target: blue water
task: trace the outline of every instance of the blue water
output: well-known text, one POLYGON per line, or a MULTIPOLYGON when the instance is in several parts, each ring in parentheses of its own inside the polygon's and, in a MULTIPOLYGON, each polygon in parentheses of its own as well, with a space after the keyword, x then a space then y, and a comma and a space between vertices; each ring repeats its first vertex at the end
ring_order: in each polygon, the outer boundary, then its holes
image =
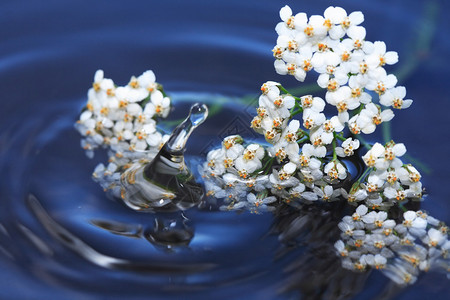
MULTIPOLYGON (((447 299, 450 291, 448 281, 443 274, 430 273, 422 275, 416 284, 401 290, 393 289, 388 280, 375 271, 364 276, 341 270, 329 247, 337 237, 334 225, 341 217, 340 213, 323 214, 315 208, 300 212, 281 207, 275 215, 239 214, 193 209, 182 214, 160 215, 137 213, 108 198, 89 176, 102 155, 88 160, 79 145, 80 138, 73 125, 83 104, 95 71, 100 68, 118 84, 125 84, 131 76, 152 68, 167 92, 174 97, 176 108, 169 119, 176 120, 185 116, 190 103, 201 99, 227 102, 218 115, 208 120, 195 131, 187 147, 191 164, 232 130, 237 130, 245 136, 253 137, 247 126, 260 85, 267 80, 281 81, 287 87, 299 87, 298 81, 275 74, 271 52, 276 36, 274 29, 280 8, 288 3, 295 12, 302 11, 320 15, 329 4, 340 5, 348 11, 362 10, 366 18, 367 40, 384 40, 390 49, 399 52, 400 62, 389 70, 399 75, 401 85, 405 85, 409 97, 415 101, 410 109, 399 112, 392 122, 391 135, 398 142, 404 142, 410 155, 422 164, 423 183, 429 195, 421 207, 440 220, 450 221, 448 180, 450 164, 448 69, 450 65, 450 9, 448 1, 315 1, 105 1, 5 1, 0 2, 0 273, 0 299, 243 299, 317 299, 333 299, 339 292, 351 299, 373 299, 385 293, 392 299, 447 299), (164 243, 155 221, 175 225, 169 243, 164 243), (288 229, 303 219, 308 225, 296 231, 288 229), (238 99, 248 95, 246 103, 238 99)), ((373 139, 382 140, 381 129, 373 139)))

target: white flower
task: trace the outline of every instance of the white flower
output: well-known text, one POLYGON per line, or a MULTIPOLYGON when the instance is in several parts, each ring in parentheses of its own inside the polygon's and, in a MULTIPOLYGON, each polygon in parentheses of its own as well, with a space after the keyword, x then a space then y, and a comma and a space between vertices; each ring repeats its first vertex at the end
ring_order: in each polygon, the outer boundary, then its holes
POLYGON ((299 81, 303 82, 306 76, 306 73, 303 68, 299 67, 297 64, 293 63, 286 63, 285 61, 281 60, 275 60, 274 65, 276 72, 281 75, 288 75, 286 74, 292 75, 299 81))
POLYGON ((367 104, 371 102, 371 97, 368 93, 364 92, 364 88, 366 84, 368 78, 359 74, 355 76, 351 76, 349 80, 348 85, 351 89, 351 97, 363 104, 367 104))
POLYGON ((299 180, 291 175, 293 175, 287 172, 293 171, 292 170, 291 166, 295 168, 294 166, 290 165, 288 166, 283 168, 282 170, 278 171, 274 169, 270 175, 269 178, 270 183, 271 183, 274 190, 275 192, 276 190, 280 191, 286 188, 293 187, 299 184, 299 180))
POLYGON ((340 24, 347 17, 347 13, 346 12, 343 8, 330 6, 324 12, 325 21, 330 30, 332 27, 332 25, 340 24))
POLYGON ((348 251, 345 246, 344 242, 341 240, 337 240, 339 241, 335 242, 334 246, 338 253, 341 257, 347 257, 348 255, 348 251))
POLYGON ((366 259, 366 255, 364 254, 363 256, 362 254, 358 261, 355 262, 353 266, 354 270, 357 271, 364 271, 367 265, 366 259))
POLYGON ((204 183, 205 183, 205 186, 206 196, 212 196, 218 198, 225 198, 226 196, 226 194, 224 190, 214 182, 206 180, 204 183))
POLYGON ((316 72, 320 73, 324 73, 329 72, 328 66, 336 68, 340 62, 339 55, 331 51, 334 47, 335 49, 340 42, 333 40, 327 37, 321 40, 312 47, 314 54, 311 61, 316 72))
POLYGON ((277 198, 274 196, 265 197, 264 193, 256 195, 250 192, 247 196, 247 200, 250 205, 251 209, 255 212, 260 211, 264 211, 272 209, 275 207, 270 207, 266 205, 273 203, 277 201, 277 198))
POLYGON ((146 71, 141 75, 137 78, 137 80, 139 84, 142 88, 144 88, 149 92, 151 93, 155 91, 157 87, 157 83, 155 82, 156 78, 154 72, 150 70, 149 70, 147 71, 146 71))
POLYGON ((309 17, 308 24, 304 30, 303 29, 303 34, 304 34, 308 37, 314 37, 319 39, 325 37, 325 36, 327 32, 327 27, 323 24, 325 24, 325 20, 323 16, 317 15, 313 15, 309 17))
POLYGON ((314 187, 313 191, 317 194, 318 198, 328 202, 339 200, 339 198, 341 195, 341 189, 333 189, 333 187, 329 185, 327 185, 323 187, 317 187, 319 186, 314 187))
POLYGON ((287 128, 283 129, 282 136, 278 142, 274 146, 269 148, 268 150, 273 156, 277 157, 278 161, 281 162, 287 157, 292 161, 298 162, 299 158, 299 146, 297 142, 297 132, 299 128, 300 124, 298 120, 291 120, 287 128))
POLYGON ((278 24, 276 28, 277 33, 280 35, 288 34, 292 33, 288 30, 298 29, 301 29, 301 27, 306 26, 307 18, 306 14, 304 13, 299 13, 294 16, 292 15, 292 11, 290 7, 287 5, 280 9, 280 17, 283 22, 278 24))
POLYGON ((334 77, 330 78, 329 76, 319 76, 317 83, 322 88, 327 89, 327 95, 331 93, 335 92, 343 85, 347 83, 348 78, 344 76, 334 77))
POLYGON ((348 110, 354 110, 360 106, 358 99, 352 96, 352 91, 348 86, 344 86, 335 91, 336 92, 326 94, 326 101, 330 104, 337 107, 338 112, 338 116, 341 122, 345 122, 349 121, 349 115, 348 110))
POLYGON ((227 152, 226 151, 226 156, 232 157, 236 158, 235 154, 239 155, 243 152, 244 148, 241 144, 242 144, 243 140, 239 135, 233 135, 225 138, 222 142, 222 146, 227 152))
POLYGON ((369 81, 367 83, 366 87, 368 90, 372 90, 379 94, 380 96, 384 94, 387 90, 393 88, 397 83, 397 79, 395 75, 391 74, 387 75, 386 70, 382 68, 378 68, 372 71, 369 81))
POLYGON ((308 158, 315 157, 321 158, 325 157, 326 153, 326 148, 323 146, 316 147, 311 144, 307 143, 302 146, 302 155, 308 158))
POLYGON ((333 133, 342 131, 344 129, 344 125, 336 115, 329 120, 325 120, 321 126, 313 128, 310 132, 310 139, 315 145, 328 144, 332 143, 334 137, 333 133))
POLYGON ((377 41, 373 43, 373 51, 366 59, 366 60, 370 67, 374 68, 378 67, 382 67, 386 64, 390 65, 394 64, 398 62, 398 56, 397 52, 393 51, 390 51, 386 52, 386 44, 381 41, 377 41))
POLYGON ((368 265, 377 269, 383 269, 386 267, 387 261, 386 257, 385 257, 380 254, 375 254, 377 255, 366 255, 365 259, 368 265))
POLYGON ((378 172, 371 172, 367 180, 366 188, 369 193, 375 192, 382 188, 385 182, 384 180, 380 178, 380 173, 378 172))
POLYGON ((104 74, 103 70, 97 70, 94 76, 94 80, 92 89, 96 92, 95 95, 100 98, 98 99, 102 101, 103 101, 107 100, 105 98, 109 97, 114 96, 115 92, 114 82, 110 79, 104 78, 104 74))
POLYGON ((390 143, 384 149, 384 156, 380 157, 376 160, 375 165, 378 170, 386 170, 390 167, 395 169, 400 168, 403 164, 399 157, 403 156, 406 152, 406 148, 403 143, 394 144, 390 143))
POLYGON ((225 152, 223 149, 219 148, 208 152, 205 165, 206 164, 207 168, 209 171, 209 175, 212 176, 223 175, 221 174, 225 173, 226 168, 223 163, 225 158, 225 152))
POLYGON ((448 236, 446 235, 444 235, 441 231, 434 228, 430 228, 428 231, 426 236, 424 237, 423 241, 426 245, 427 243, 429 247, 436 247, 441 245, 447 241, 446 237, 448 236))
POLYGON ((273 99, 277 98, 280 94, 280 89, 279 91, 278 85, 280 85, 280 83, 271 81, 267 81, 261 86, 261 90, 262 94, 267 96, 268 98, 273 100, 273 99))
POLYGON ((353 152, 358 149, 360 145, 360 141, 356 139, 356 140, 351 139, 353 138, 348 138, 342 143, 341 147, 336 147, 336 154, 341 157, 351 156, 355 153, 353 152))
POLYGON ((116 88, 116 92, 117 98, 122 99, 124 99, 131 103, 136 102, 138 102, 145 99, 149 94, 148 90, 147 89, 140 86, 138 81, 136 77, 132 76, 129 83, 125 86, 121 86, 116 88))
POLYGON ((401 261, 402 260, 396 259, 394 263, 390 264, 387 264, 385 269, 383 270, 383 274, 395 282, 400 285, 412 284, 413 283, 417 280, 417 277, 413 274, 415 270, 410 267, 405 265, 406 264, 401 261))
POLYGON ((301 197, 303 192, 305 191, 305 185, 299 182, 296 186, 292 187, 289 191, 289 195, 291 199, 292 198, 297 199, 301 197))
POLYGON ((284 96, 279 96, 274 99, 273 104, 273 110, 275 110, 275 113, 282 118, 286 118, 290 117, 290 111, 289 111, 295 104, 295 100, 292 96, 288 95, 282 95, 284 96))
POLYGON ((158 90, 155 91, 150 95, 151 102, 146 105, 150 105, 153 109, 155 114, 164 118, 169 114, 170 110, 170 100, 168 97, 164 97, 162 93, 158 90))
POLYGON ((355 228, 355 224, 352 218, 344 217, 340 223, 338 223, 338 225, 339 229, 343 232, 344 236, 344 238, 347 238, 353 236, 355 228))
POLYGON ((238 170, 240 176, 245 179, 252 173, 258 169, 262 167, 261 159, 263 158, 264 154, 264 149, 260 145, 256 144, 250 144, 244 151, 242 155, 237 158, 235 162, 236 169, 238 170))
POLYGON ((380 249, 384 249, 387 245, 387 237, 384 236, 380 234, 367 234, 364 242, 366 246, 368 251, 372 253, 376 253, 380 251, 380 249))
POLYGON ((410 231, 410 233, 416 236, 422 236, 425 234, 425 230, 427 226, 427 221, 416 214, 416 212, 412 211, 405 211, 403 215, 404 220, 402 224, 404 226, 410 231))
POLYGON ((326 132, 322 126, 318 127, 316 127, 310 131, 310 140, 312 144, 316 147, 318 147, 326 145, 331 144, 333 140, 333 134, 331 133, 326 132))
POLYGON ((368 134, 373 133, 375 130, 377 125, 381 124, 382 122, 386 122, 391 120, 395 116, 392 110, 388 109, 382 110, 372 103, 368 103, 365 107, 360 113, 358 118, 357 123, 363 133, 368 134))
POLYGON ((352 45, 354 50, 360 50, 365 52, 369 52, 369 49, 367 49, 369 44, 365 41, 366 31, 364 27, 358 26, 350 26, 347 30, 347 35, 351 40, 352 45))
POLYGON ((321 126, 326 119, 325 114, 317 112, 311 109, 305 109, 303 113, 303 126, 307 129, 311 129, 315 127, 321 126))
POLYGON ((332 9, 328 8, 325 12, 326 12, 325 17, 329 16, 334 21, 333 24, 339 24, 339 26, 334 26, 330 29, 329 34, 333 39, 339 39, 343 37, 349 28, 352 28, 360 24, 364 21, 364 15, 360 12, 353 12, 349 15, 342 9, 336 8, 332 9))
POLYGON ((325 102, 322 98, 318 97, 314 97, 311 95, 307 95, 302 97, 301 98, 301 104, 303 109, 305 110, 309 109, 312 111, 319 113, 323 111, 325 106, 325 102))
POLYGON ((403 166, 402 168, 398 169, 398 176, 402 184, 409 185, 419 182, 421 178, 421 176, 418 170, 412 166, 410 165, 406 165, 408 166, 403 166))
POLYGON ((361 188, 357 188, 356 190, 351 190, 350 193, 345 192, 345 189, 342 194, 345 197, 343 198, 347 198, 347 201, 350 203, 358 202, 366 199, 368 195, 367 194, 366 190, 361 188))
POLYGON ((387 219, 387 212, 383 211, 378 212, 372 211, 371 212, 362 216, 362 221, 371 228, 373 229, 378 228, 382 228, 385 220, 387 219))
POLYGON ((359 116, 360 115, 355 115, 349 120, 348 121, 348 127, 351 133, 356 134, 360 134, 361 130, 357 123, 357 119, 359 116))
POLYGON ((338 43, 333 49, 333 52, 336 53, 339 57, 341 62, 340 64, 342 65, 349 66, 349 62, 353 61, 354 56, 353 49, 353 45, 350 39, 347 39, 342 42, 338 43))
POLYGON ((356 210, 354 214, 352 215, 352 219, 355 221, 361 221, 363 216, 367 214, 368 210, 368 208, 364 205, 359 205, 356 210))
POLYGON ((338 180, 336 179, 342 180, 346 178, 347 176, 347 171, 345 167, 338 161, 331 161, 324 167, 324 171, 327 175, 330 180, 338 180))
POLYGON ((412 104, 413 100, 408 99, 404 99, 406 95, 406 91, 405 87, 401 86, 399 86, 387 90, 384 94, 380 96, 380 104, 384 105, 385 106, 391 106, 396 109, 403 109, 407 108, 412 104))
POLYGON ((384 146, 383 146, 379 143, 375 143, 369 151, 362 157, 365 163, 368 167, 374 167, 377 160, 380 156, 384 154, 385 150, 384 146))
POLYGON ((92 175, 94 179, 98 179, 104 177, 104 173, 106 169, 104 165, 105 164, 99 163, 94 170, 93 174, 92 175))
MULTIPOLYGON (((298 53, 294 53, 296 54, 291 58, 296 65, 303 70, 305 77, 307 72, 311 71, 313 68, 312 57, 313 59, 313 50, 310 44, 307 44, 302 46, 298 49, 298 53)), ((288 58, 285 54, 283 59, 287 60, 288 58)))

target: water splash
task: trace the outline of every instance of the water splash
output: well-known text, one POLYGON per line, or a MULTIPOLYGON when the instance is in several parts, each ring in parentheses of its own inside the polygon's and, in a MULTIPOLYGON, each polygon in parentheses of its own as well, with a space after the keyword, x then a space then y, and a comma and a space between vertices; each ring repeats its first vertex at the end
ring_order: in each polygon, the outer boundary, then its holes
POLYGON ((201 186, 195 182, 194 177, 185 164, 184 155, 186 144, 193 130, 206 120, 208 113, 208 109, 206 105, 197 103, 191 107, 188 117, 179 125, 174 129, 169 139, 155 157, 149 163, 136 162, 121 175, 120 183, 121 185, 121 198, 126 205, 135 210, 144 211, 164 210, 168 211, 185 210, 198 204, 203 196, 203 190, 201 186))

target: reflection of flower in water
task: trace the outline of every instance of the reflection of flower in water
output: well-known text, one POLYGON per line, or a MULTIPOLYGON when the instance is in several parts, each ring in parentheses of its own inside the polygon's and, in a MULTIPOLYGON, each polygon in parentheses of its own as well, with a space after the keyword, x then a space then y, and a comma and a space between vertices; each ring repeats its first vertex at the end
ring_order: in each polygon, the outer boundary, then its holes
MULTIPOLYGON (((342 217, 345 207, 341 201, 327 204, 315 205, 302 205, 296 208, 283 204, 278 206, 274 212, 275 220, 272 229, 272 233, 277 234, 281 244, 277 252, 276 260, 289 259, 290 263, 284 270, 286 275, 281 288, 282 292, 299 291, 304 299, 347 299, 358 294, 364 288, 369 274, 354 273, 342 268, 340 259, 334 253, 333 243, 339 235, 339 229, 337 225, 342 217)), ((348 255, 346 249, 342 248, 343 255, 348 255)))

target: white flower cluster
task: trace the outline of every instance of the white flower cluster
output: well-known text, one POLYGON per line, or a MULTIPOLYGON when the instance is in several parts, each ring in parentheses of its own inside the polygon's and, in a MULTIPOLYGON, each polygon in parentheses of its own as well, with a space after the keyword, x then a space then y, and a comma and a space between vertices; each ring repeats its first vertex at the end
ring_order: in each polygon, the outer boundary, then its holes
MULTIPOLYGON (((211 152, 201 170, 201 175, 216 182, 211 185, 219 188, 232 187, 234 192, 227 196, 232 208, 248 206, 239 202, 247 201, 246 192, 260 192, 245 184, 237 193, 235 187, 222 182, 223 178, 234 178, 235 182, 252 181, 264 182, 270 193, 288 202, 295 199, 306 201, 326 200, 331 201, 343 196, 351 200, 362 200, 367 198, 367 190, 348 192, 336 186, 348 176, 346 166, 338 157, 346 158, 353 155, 360 145, 360 140, 342 137, 346 123, 353 134, 374 132, 376 126, 391 119, 394 115, 391 109, 381 110, 380 106, 373 103, 371 94, 378 92, 381 104, 398 108, 407 108, 412 101, 403 99, 405 91, 403 87, 394 87, 396 80, 394 75, 387 75, 383 65, 396 63, 398 59, 396 52, 386 52, 384 42, 365 42, 365 29, 358 25, 365 19, 360 11, 348 15, 342 8, 330 7, 325 12, 325 16, 312 16, 308 19, 303 12, 293 16, 290 8, 286 6, 279 11, 282 21, 275 28, 279 36, 273 52, 276 58, 275 67, 279 74, 291 74, 301 81, 305 78, 307 71, 314 70, 319 73, 318 85, 327 89, 325 100, 311 95, 295 97, 283 88, 280 83, 269 81, 262 85, 257 114, 251 122, 251 127, 257 132, 264 135, 266 141, 271 144, 265 151, 255 143, 245 148, 241 136, 230 151, 226 145, 236 137, 225 138, 223 148, 211 152), (324 113, 326 103, 337 106, 338 114, 328 118, 324 113), (251 148, 258 148, 258 154, 250 155, 251 148), (302 114, 301 120, 295 119, 297 114, 302 114), (396 96, 403 94, 401 99, 396 96)), ((390 169, 397 167, 388 165, 384 173, 376 172, 370 176, 369 187, 377 177, 381 180, 391 174, 390 169)), ((417 183, 412 189, 419 195, 421 186, 417 183)), ((397 185, 392 185, 386 192, 390 195, 397 185)), ((225 196, 215 188, 214 195, 225 196)), ((403 198, 413 194, 409 189, 403 198)), ((383 184, 378 183, 381 190, 383 184)), ((376 203, 371 197, 370 202, 376 203)))
POLYGON ((401 143, 389 142, 384 145, 376 142, 363 156, 359 157, 361 142, 356 134, 374 132, 377 125, 391 120, 395 114, 390 108, 382 109, 381 105, 399 109, 410 107, 412 100, 405 99, 406 91, 404 87, 396 87, 397 77, 387 73, 383 66, 395 64, 398 60, 397 52, 387 51, 384 42, 370 42, 365 40, 365 29, 360 25, 365 17, 360 11, 348 15, 343 8, 329 7, 323 16, 312 16, 308 19, 305 13, 293 14, 287 5, 279 12, 282 20, 275 28, 279 36, 273 52, 276 59, 275 68, 279 74, 290 74, 300 81, 304 80, 307 72, 313 70, 319 73, 318 85, 326 90, 325 99, 311 95, 296 97, 289 93, 280 83, 269 81, 262 85, 257 114, 251 122, 251 128, 263 135, 268 146, 256 143, 245 143, 241 136, 230 136, 224 139, 221 148, 210 151, 204 164, 198 168, 205 181, 206 194, 225 201, 220 209, 227 210, 248 209, 252 212, 273 210, 277 203, 310 203, 320 200, 328 202, 344 199, 357 208, 353 216, 344 217, 338 227, 343 231, 342 239, 334 245, 343 258, 343 266, 350 269, 364 270, 370 267, 380 269, 396 283, 413 282, 420 271, 440 266, 449 271, 448 252, 447 226, 422 212, 406 211, 401 221, 393 217, 410 202, 422 199, 421 174, 412 165, 403 163, 401 159, 407 148, 401 143), (346 164, 357 159, 366 170, 360 174, 349 174, 346 164), (337 114, 327 118, 324 112, 327 103, 337 108, 337 114), (343 137, 347 127, 352 136, 343 137), (373 101, 377 94, 378 104, 373 101))
POLYGON ((396 144, 392 141, 384 146, 376 142, 371 149, 362 157, 369 171, 366 183, 360 186, 356 183, 348 196, 348 201, 353 202, 364 200, 368 206, 385 209, 397 203, 401 203, 407 199, 414 199, 418 200, 422 198, 422 190, 421 175, 418 170, 411 165, 404 164, 399 157, 403 156, 406 152, 406 148, 403 143, 396 144))
MULTIPOLYGON (((342 195, 348 195, 344 189, 332 186, 347 178, 347 170, 345 166, 338 158, 352 156, 359 147, 360 142, 351 138, 344 139, 340 132, 345 128, 336 115, 327 121, 323 111, 326 102, 320 98, 309 95, 298 98, 284 92, 279 83, 269 81, 262 85, 257 114, 251 122, 251 126, 256 132, 263 134, 266 140, 272 145, 268 147, 253 143, 244 148, 242 136, 232 136, 225 138, 222 144, 222 148, 211 151, 207 156, 207 160, 200 169, 202 176, 208 179, 207 187, 210 195, 214 194, 216 198, 226 198, 229 203, 228 209, 240 209, 244 207, 250 207, 252 211, 257 211, 253 202, 248 200, 247 193, 256 193, 258 198, 264 199, 267 191, 286 202, 298 199, 307 202, 320 200, 327 201, 335 201, 342 195), (332 158, 327 157, 327 147, 330 143, 334 145, 332 158), (303 111, 303 130, 298 119, 292 117, 303 111), (258 185, 253 184, 258 181, 258 185)), ((256 208, 266 207, 261 205, 257 202, 256 208)), ((270 197, 271 202, 276 201, 270 197)))
POLYGON ((414 283, 420 271, 427 271, 431 269, 443 270, 448 273, 450 266, 450 258, 448 254, 450 243, 448 239, 448 227, 443 223, 421 211, 406 211, 399 222, 388 218, 388 213, 384 211, 370 210, 364 205, 360 205, 352 216, 345 216, 338 226, 342 232, 341 237, 334 245, 337 252, 342 258, 342 264, 344 268, 359 271, 363 271, 369 267, 378 269, 395 282, 401 285, 414 283))
POLYGON ((103 70, 99 70, 95 73, 93 85, 89 90, 87 103, 75 126, 83 137, 81 145, 86 151, 88 157, 94 157, 94 150, 100 147, 108 149, 109 161, 108 165, 99 164, 92 175, 107 188, 108 183, 117 179, 119 169, 125 167, 133 160, 147 159, 156 153, 169 137, 169 135, 163 135, 156 127, 158 117, 165 118, 169 113, 171 106, 171 100, 164 93, 160 84, 155 82, 155 74, 151 71, 147 71, 138 77, 132 76, 127 86, 116 86, 111 79, 105 78, 103 70))
POLYGON ((238 209, 247 208, 251 210, 258 208, 264 210, 270 208, 265 205, 275 201, 276 197, 262 197, 267 194, 266 189, 270 187, 269 176, 265 175, 254 177, 254 173, 258 171, 262 166, 262 160, 265 156, 265 150, 260 144, 251 144, 246 147, 242 145, 243 141, 242 137, 235 135, 224 139, 222 143, 222 147, 211 151, 207 155, 207 160, 204 164, 199 166, 199 172, 205 180, 205 186, 208 196, 213 196, 217 198, 225 198, 225 201, 229 204, 228 209, 238 209), (257 196, 251 191, 260 192, 257 196))
MULTIPOLYGON (((376 126, 393 118, 394 114, 391 109, 382 109, 380 105, 374 104, 372 96, 377 94, 381 105, 398 109, 408 108, 413 101, 405 98, 406 90, 403 86, 396 87, 397 79, 394 75, 387 73, 383 66, 396 64, 399 58, 395 51, 386 51, 386 44, 381 41, 371 42, 365 40, 366 34, 365 28, 359 25, 364 21, 364 15, 360 12, 354 12, 348 15, 344 9, 339 7, 330 7, 325 10, 324 16, 315 15, 308 17, 304 12, 293 15, 289 6, 285 6, 280 11, 281 22, 275 27, 279 37, 272 53, 276 59, 275 64, 276 73, 293 75, 298 81, 303 81, 309 71, 313 70, 320 74, 317 81, 318 85, 327 90, 325 99, 328 104, 336 107, 338 114, 337 129, 347 123, 351 132, 355 134, 363 133, 368 134, 374 132, 376 126), (357 109, 357 113, 350 116, 349 112, 357 109)), ((311 119, 325 121, 313 114, 311 119)))

